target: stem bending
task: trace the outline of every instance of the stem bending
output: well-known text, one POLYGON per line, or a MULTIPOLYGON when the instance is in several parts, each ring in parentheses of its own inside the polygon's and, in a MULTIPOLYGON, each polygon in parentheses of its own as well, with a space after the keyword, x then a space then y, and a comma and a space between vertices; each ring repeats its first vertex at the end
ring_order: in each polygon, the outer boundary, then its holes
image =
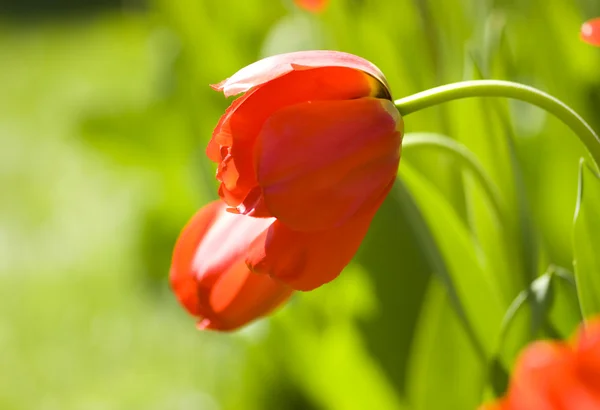
POLYGON ((563 102, 548 94, 532 87, 517 83, 498 80, 474 80, 454 83, 437 87, 396 100, 395 104, 402 116, 439 104, 454 100, 472 97, 504 97, 519 100, 533 104, 553 114, 570 128, 579 138, 590 152, 597 169, 600 162, 600 138, 581 116, 563 102))

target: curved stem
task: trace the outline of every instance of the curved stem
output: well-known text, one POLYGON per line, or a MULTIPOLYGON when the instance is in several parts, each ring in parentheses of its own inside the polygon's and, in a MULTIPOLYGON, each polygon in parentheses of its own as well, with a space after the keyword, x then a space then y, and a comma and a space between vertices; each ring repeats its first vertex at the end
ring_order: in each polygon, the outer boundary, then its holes
POLYGON ((600 162, 600 139, 594 131, 581 116, 563 102, 548 94, 532 87, 517 83, 497 80, 474 80, 449 84, 438 87, 396 100, 395 104, 402 116, 442 103, 469 97, 504 97, 519 100, 533 104, 553 114, 570 128, 579 138, 587 148, 592 157, 597 169, 600 162))
POLYGON ((504 202, 497 186, 476 157, 466 146, 450 138, 440 134, 432 133, 409 133, 404 136, 402 144, 403 150, 407 148, 429 147, 442 150, 452 155, 464 167, 469 170, 478 181, 480 185, 484 190, 493 208, 500 223, 506 224, 507 208, 504 202))

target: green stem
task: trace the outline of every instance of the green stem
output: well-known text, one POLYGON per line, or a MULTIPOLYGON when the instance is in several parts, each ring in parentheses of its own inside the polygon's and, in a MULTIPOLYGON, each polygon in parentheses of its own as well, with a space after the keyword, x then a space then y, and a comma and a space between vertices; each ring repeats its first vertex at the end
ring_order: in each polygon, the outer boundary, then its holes
POLYGON ((548 94, 532 87, 517 83, 497 80, 474 80, 449 84, 431 89, 396 100, 395 104, 402 116, 439 104, 454 100, 472 97, 504 97, 519 100, 533 104, 553 114, 570 128, 579 138, 587 148, 597 168, 600 163, 600 139, 594 131, 581 116, 563 102, 548 94))
POLYGON ((464 145, 444 135, 433 133, 410 133, 405 135, 402 144, 403 150, 407 148, 429 147, 441 150, 452 155, 463 167, 469 170, 478 181, 480 185, 484 190, 493 208, 500 223, 504 224, 508 223, 507 212, 507 208, 503 200, 498 188, 492 179, 483 167, 476 156, 464 145))

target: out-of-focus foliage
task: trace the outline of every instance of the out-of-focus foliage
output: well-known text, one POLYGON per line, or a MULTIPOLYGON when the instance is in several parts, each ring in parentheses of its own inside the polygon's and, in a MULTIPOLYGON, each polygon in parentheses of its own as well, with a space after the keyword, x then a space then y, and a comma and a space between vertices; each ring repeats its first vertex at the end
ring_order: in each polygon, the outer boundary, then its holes
POLYGON ((573 243, 585 245, 578 255, 578 281, 585 284, 584 310, 598 310, 592 241, 597 236, 598 180, 586 167, 575 242, 573 238, 573 217, 577 198, 578 164, 584 150, 567 128, 543 112, 528 105, 496 99, 475 99, 451 103, 406 117, 406 132, 437 132, 460 141, 474 153, 500 190, 507 211, 498 216, 481 186, 452 156, 433 150, 404 150, 398 185, 379 212, 358 255, 338 280, 313 292, 299 295, 273 316, 234 334, 199 333, 168 291, 167 280, 171 249, 180 229, 196 209, 216 196, 213 166, 204 158, 204 147, 228 101, 208 87, 262 56, 303 49, 326 48, 351 52, 371 60, 385 72, 396 98, 444 83, 466 79, 493 78, 524 82, 552 93, 573 107, 600 130, 600 50, 579 42, 580 23, 600 13, 596 0, 511 1, 449 0, 331 0, 324 13, 313 15, 296 8, 291 0, 156 0, 146 7, 30 18, 25 13, 0 16, 0 185, 0 409, 204 409, 208 410, 311 409, 470 409, 503 386, 519 348, 536 337, 567 337, 580 319, 572 273, 573 243))
POLYGON ((600 256, 597 250, 597 246, 600 242, 600 179, 595 171, 594 171, 582 161, 579 176, 579 189, 575 219, 574 245, 575 269, 582 313, 586 315, 595 315, 600 314, 600 256))

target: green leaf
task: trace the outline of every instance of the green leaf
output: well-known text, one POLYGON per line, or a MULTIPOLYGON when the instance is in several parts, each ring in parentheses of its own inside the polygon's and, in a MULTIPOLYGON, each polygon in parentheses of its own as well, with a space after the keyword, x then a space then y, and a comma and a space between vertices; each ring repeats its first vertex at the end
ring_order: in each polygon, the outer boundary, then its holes
POLYGON ((367 318, 360 318, 358 324, 363 335, 365 345, 390 382, 397 386, 399 391, 404 392, 407 374, 406 370, 418 317, 417 312, 421 311, 428 284, 440 256, 430 251, 423 227, 425 223, 419 215, 414 200, 398 180, 391 193, 381 206, 372 222, 366 237, 355 260, 368 273, 377 305, 377 313, 367 318))
POLYGON ((554 273, 553 276, 553 292, 552 305, 548 314, 548 321, 559 334, 561 339, 565 339, 571 336, 582 320, 581 311, 579 307, 579 303, 574 275, 565 269, 557 266, 553 266, 554 273))
MULTIPOLYGON (((403 410, 407 408, 397 388, 396 380, 390 379, 382 367, 378 356, 373 355, 357 322, 376 320, 380 309, 377 293, 371 282, 371 274, 353 262, 345 270, 342 275, 329 285, 321 287, 315 291, 297 294, 293 302, 272 319, 274 326, 268 348, 257 346, 257 351, 263 356, 262 363, 276 363, 277 368, 270 372, 286 371, 277 375, 299 387, 319 409, 340 410, 361 410, 367 408, 374 408, 382 410, 403 410)), ((397 355, 407 354, 398 350, 397 355)))
POLYGON ((411 364, 408 375, 408 398, 412 410, 467 409, 474 409, 481 402, 481 389, 485 379, 486 363, 482 362, 473 349, 468 335, 460 324, 460 319, 453 308, 447 292, 439 280, 433 280, 429 287, 423 312, 421 313, 411 356, 411 364))
POLYGON ((449 273, 450 278, 444 282, 452 284, 464 309, 466 315, 486 353, 492 352, 502 317, 503 308, 497 284, 497 279, 490 274, 491 270, 486 264, 485 256, 479 252, 477 246, 474 242, 470 233, 453 208, 434 186, 408 164, 404 163, 401 169, 401 178, 407 184, 432 232, 434 238, 442 254, 449 273))
POLYGON ((544 274, 535 279, 526 289, 519 293, 507 310, 505 314, 495 356, 489 366, 489 372, 490 384, 496 397, 504 394, 509 380, 504 368, 511 368, 519 352, 533 340, 549 338, 558 339, 566 339, 572 334, 579 321, 574 279, 572 274, 565 269, 551 264, 544 274))
MULTIPOLYGON (((549 268, 549 271, 536 279, 524 290, 518 294, 505 313, 496 351, 496 361, 503 361, 507 366, 511 365, 518 351, 530 341, 540 337, 547 323, 549 311, 553 301, 553 294, 554 280, 553 270, 549 268)), ((498 395, 503 392, 497 379, 494 379, 494 368, 489 370, 492 377, 492 385, 498 395)))
POLYGON ((581 159, 579 173, 579 189, 574 224, 574 265, 581 310, 585 318, 600 313, 600 256, 598 252, 600 244, 600 177, 581 159))

